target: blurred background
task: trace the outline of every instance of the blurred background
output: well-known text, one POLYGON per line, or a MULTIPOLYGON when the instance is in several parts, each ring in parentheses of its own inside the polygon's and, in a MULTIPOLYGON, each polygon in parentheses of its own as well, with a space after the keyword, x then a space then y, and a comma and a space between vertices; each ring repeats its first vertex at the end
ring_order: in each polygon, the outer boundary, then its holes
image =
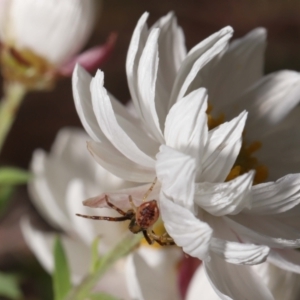
MULTIPOLYGON (((94 32, 86 48, 104 42, 111 31, 118 32, 116 48, 111 58, 103 67, 105 74, 105 87, 122 102, 126 103, 130 98, 125 73, 125 62, 127 50, 134 27, 141 14, 146 11, 150 12, 149 24, 153 24, 157 19, 171 10, 176 13, 178 20, 184 31, 188 49, 212 33, 227 25, 231 25, 235 31, 235 37, 239 37, 256 27, 262 26, 268 29, 268 44, 265 61, 265 73, 281 69, 291 69, 300 71, 300 1, 296 0, 181 0, 153 0, 149 1, 133 0, 105 0, 94 32)), ((38 93, 30 93, 26 98, 21 107, 16 121, 9 135, 0 158, 0 164, 28 168, 33 150, 37 148, 42 148, 48 151, 58 130, 66 126, 82 127, 74 107, 70 79, 62 79, 53 91, 38 93)), ((25 214, 29 214, 35 225, 46 230, 51 229, 43 220, 30 202, 26 186, 22 186, 16 190, 9 205, 0 217, 0 270, 21 273, 27 279, 22 281, 26 299, 51 299, 51 292, 50 277, 44 273, 27 247, 22 237, 19 227, 20 217, 25 214), (32 284, 39 277, 39 285, 32 284)))

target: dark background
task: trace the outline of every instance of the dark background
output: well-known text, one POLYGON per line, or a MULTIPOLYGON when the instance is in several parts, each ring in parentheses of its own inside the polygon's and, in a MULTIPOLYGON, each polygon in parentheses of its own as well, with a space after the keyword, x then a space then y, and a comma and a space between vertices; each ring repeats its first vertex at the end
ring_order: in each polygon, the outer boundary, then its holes
MULTIPOLYGON (((111 31, 116 31, 118 35, 116 48, 110 60, 102 68, 105 73, 105 87, 122 102, 126 103, 130 98, 125 73, 125 64, 126 54, 132 32, 138 19, 145 10, 150 12, 149 24, 153 24, 157 19, 171 10, 175 12, 179 23, 185 32, 186 44, 188 49, 212 33, 227 25, 231 25, 235 30, 235 37, 239 37, 256 27, 261 26, 268 28, 268 45, 266 55, 265 69, 266 73, 280 69, 289 69, 300 70, 300 1, 296 0, 175 0, 153 0, 149 1, 133 0, 108 0, 103 3, 101 15, 91 38, 86 48, 104 42, 111 31)), ((58 130, 65 126, 81 126, 80 122, 75 111, 72 96, 70 79, 63 79, 57 83, 56 87, 53 91, 40 93, 32 93, 27 96, 19 111, 17 119, 13 126, 0 157, 0 165, 12 165, 24 168, 28 168, 33 150, 37 148, 49 149, 58 130)), ((46 229, 50 228, 40 217, 31 204, 25 187, 20 187, 15 193, 11 202, 5 214, 0 220, 0 269, 14 271, 25 269, 29 277, 34 279, 36 272, 41 272, 37 264, 24 243, 19 228, 19 219, 24 214, 30 214, 36 224, 46 229), (28 268, 27 261, 32 261, 28 268)), ((25 285, 32 299, 34 293, 25 285)))

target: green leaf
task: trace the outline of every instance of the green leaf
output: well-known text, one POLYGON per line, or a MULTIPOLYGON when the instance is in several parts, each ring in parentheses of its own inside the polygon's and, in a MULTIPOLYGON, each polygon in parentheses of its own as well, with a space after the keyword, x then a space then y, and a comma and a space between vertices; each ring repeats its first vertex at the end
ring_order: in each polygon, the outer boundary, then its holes
POLYGON ((0 168, 0 184, 1 186, 8 185, 14 185, 27 183, 32 177, 31 173, 22 169, 18 168, 10 167, 4 167, 0 168))
POLYGON ((90 273, 92 274, 96 271, 99 264, 100 259, 98 250, 99 242, 100 241, 99 237, 96 237, 93 242, 91 248, 91 258, 90 273))
POLYGON ((109 295, 105 293, 98 293, 90 295, 87 299, 90 300, 119 300, 113 296, 109 295))
POLYGON ((22 296, 21 290, 20 289, 18 285, 18 281, 19 281, 18 277, 15 275, 10 274, 0 273, 0 296, 2 296, 6 297, 10 299, 16 300, 21 298, 22 296))
POLYGON ((55 266, 53 276, 53 281, 54 299, 57 300, 63 300, 67 295, 71 288, 70 273, 69 267, 66 255, 63 246, 59 237, 58 235, 55 239, 53 251, 54 257, 55 266))
POLYGON ((8 205, 10 199, 13 193, 15 188, 12 186, 0 186, 0 216, 3 215, 8 205))

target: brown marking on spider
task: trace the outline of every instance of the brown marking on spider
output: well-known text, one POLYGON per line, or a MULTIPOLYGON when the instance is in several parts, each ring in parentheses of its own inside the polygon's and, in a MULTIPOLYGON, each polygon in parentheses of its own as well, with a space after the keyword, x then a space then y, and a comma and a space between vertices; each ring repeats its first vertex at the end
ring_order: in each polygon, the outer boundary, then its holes
MULTIPOLYGON (((151 245, 155 242, 162 246, 171 245, 175 245, 173 239, 169 236, 167 232, 160 236, 156 235, 153 229, 154 224, 155 224, 159 217, 159 209, 156 200, 147 201, 147 202, 143 202, 140 206, 136 207, 133 202, 132 196, 129 196, 129 201, 132 207, 133 208, 126 211, 126 212, 117 207, 109 201, 108 197, 109 196, 105 195, 105 199, 108 206, 117 211, 122 217, 93 216, 77 214, 76 215, 81 217, 96 220, 102 220, 118 222, 128 220, 130 220, 129 227, 128 227, 131 232, 135 234, 142 232, 147 242, 151 245)), ((152 191, 155 184, 156 180, 155 180, 143 198, 143 201, 145 201, 150 192, 152 191)))

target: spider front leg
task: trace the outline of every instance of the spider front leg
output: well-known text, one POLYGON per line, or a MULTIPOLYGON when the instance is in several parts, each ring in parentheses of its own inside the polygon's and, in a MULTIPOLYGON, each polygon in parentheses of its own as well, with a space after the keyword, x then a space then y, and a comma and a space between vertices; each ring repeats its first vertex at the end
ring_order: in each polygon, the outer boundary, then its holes
POLYGON ((117 217, 98 216, 93 216, 78 214, 75 215, 77 216, 89 219, 96 220, 101 220, 112 221, 119 222, 123 221, 128 220, 128 217, 127 216, 117 217))
POLYGON ((121 217, 116 217, 98 216, 91 216, 87 215, 77 214, 75 215, 85 218, 95 220, 102 220, 119 222, 132 219, 132 213, 131 211, 125 212, 110 202, 109 203, 108 197, 109 196, 105 195, 105 199, 108 206, 115 210, 120 214, 123 216, 121 217))
POLYGON ((109 196, 105 195, 105 199, 108 206, 115 210, 120 214, 124 216, 128 215, 125 213, 127 212, 125 212, 119 208, 117 207, 108 200, 108 197, 109 196))

